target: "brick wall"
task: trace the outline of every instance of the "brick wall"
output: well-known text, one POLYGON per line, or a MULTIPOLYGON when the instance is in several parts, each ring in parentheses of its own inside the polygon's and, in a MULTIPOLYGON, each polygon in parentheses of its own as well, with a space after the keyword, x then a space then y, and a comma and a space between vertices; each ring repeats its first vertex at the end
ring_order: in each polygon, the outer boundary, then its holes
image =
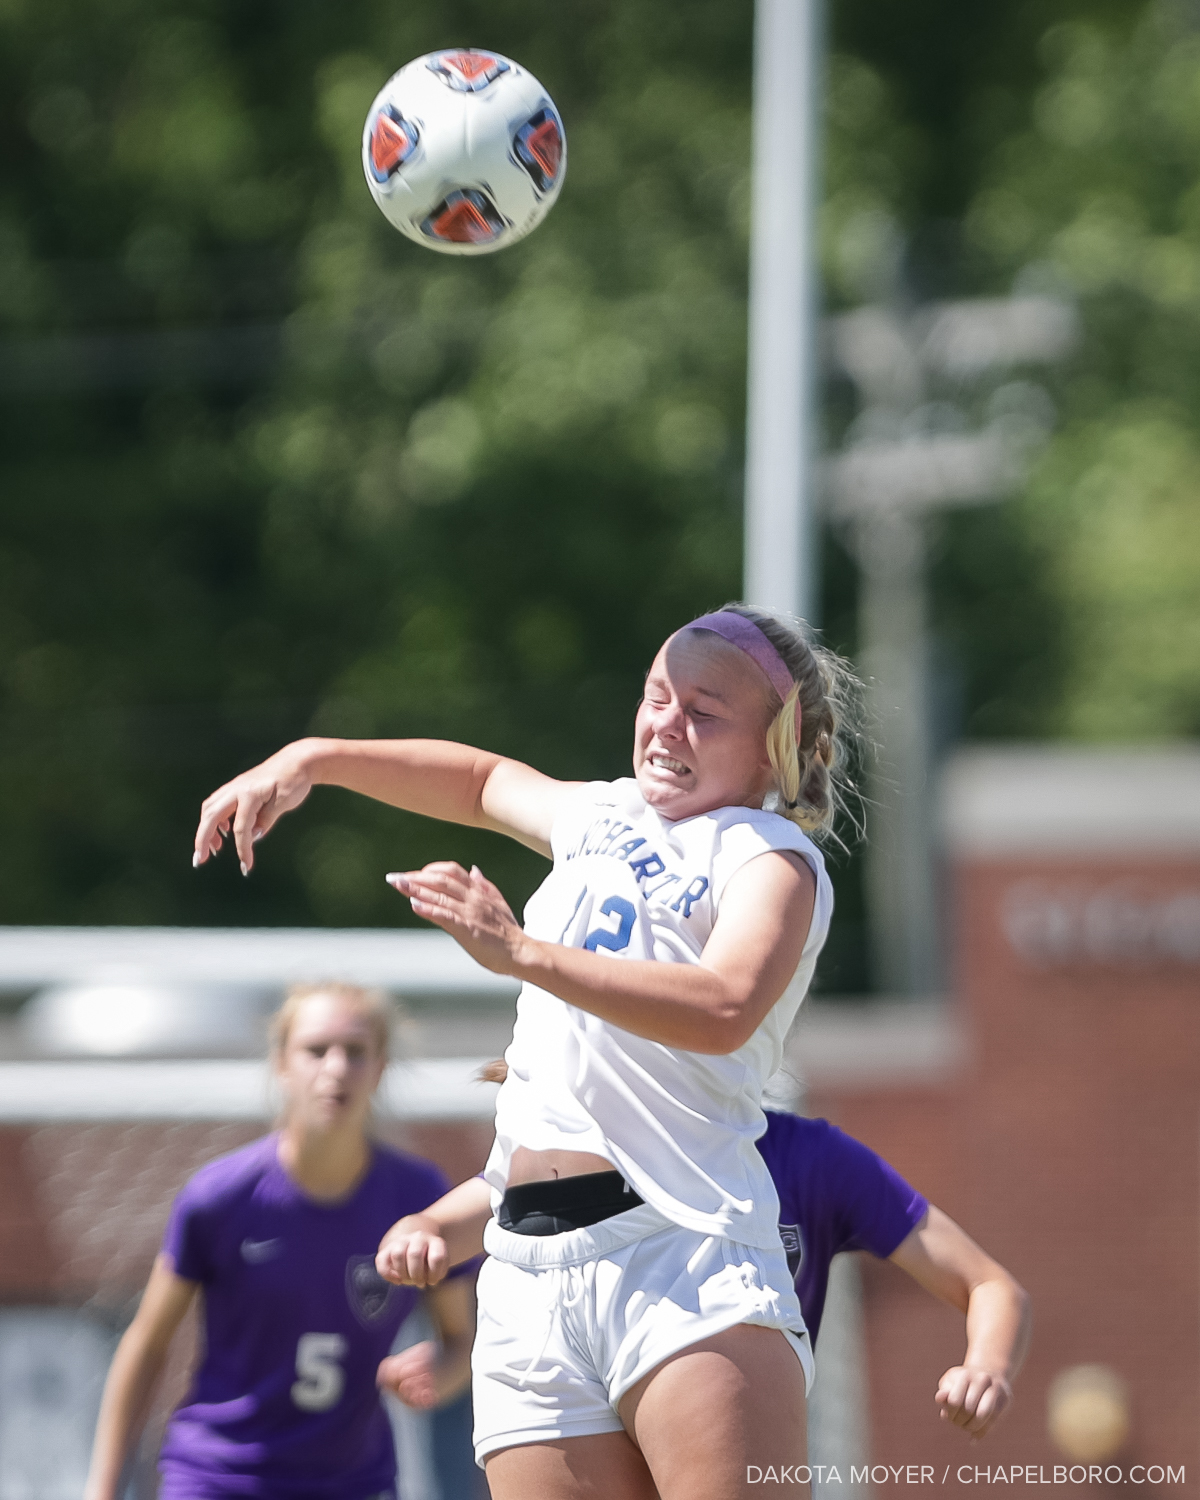
POLYGON ((874 1455, 878 1462, 934 1464, 939 1480, 948 1465, 1001 1463, 1062 1463, 1045 1432, 1046 1392, 1056 1372, 1079 1363, 1104 1362, 1125 1378, 1131 1391, 1133 1431, 1123 1463, 1183 1463, 1200 1487, 1200 961, 1200 859, 1105 857, 961 860, 954 872, 955 993, 970 1044, 970 1062, 945 1088, 819 1091, 811 1103, 887 1157, 1019 1277, 1034 1299, 1035 1338, 1011 1417, 978 1446, 936 1421, 931 1398, 941 1371, 962 1357, 962 1319, 934 1304, 890 1265, 864 1264, 874 1455))

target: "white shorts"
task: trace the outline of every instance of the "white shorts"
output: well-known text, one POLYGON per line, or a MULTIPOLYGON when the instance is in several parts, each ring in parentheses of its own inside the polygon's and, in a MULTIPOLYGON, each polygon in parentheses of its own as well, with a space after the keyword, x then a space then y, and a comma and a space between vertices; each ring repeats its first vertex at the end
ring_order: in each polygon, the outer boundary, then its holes
POLYGON ((658 1364, 692 1344, 742 1323, 782 1330, 801 1362, 807 1391, 814 1375, 811 1347, 782 1247, 762 1250, 676 1226, 650 1205, 641 1205, 589 1227, 549 1236, 523 1236, 504 1229, 493 1219, 485 1230, 486 1259, 478 1280, 478 1328, 472 1358, 476 1461, 509 1446, 623 1430, 616 1408, 625 1393, 658 1364))

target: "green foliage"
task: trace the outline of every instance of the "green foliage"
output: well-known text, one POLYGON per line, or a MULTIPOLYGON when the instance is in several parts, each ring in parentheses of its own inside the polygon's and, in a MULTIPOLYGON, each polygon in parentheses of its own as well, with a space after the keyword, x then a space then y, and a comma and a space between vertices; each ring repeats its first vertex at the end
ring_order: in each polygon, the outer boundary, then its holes
POLYGON ((900 223, 914 216, 913 188, 922 162, 921 144, 915 131, 898 117, 895 102, 880 74, 860 59, 835 53, 829 60, 826 88, 823 187, 819 232, 823 288, 830 305, 853 304, 887 296, 900 246, 900 223))
POLYGON ((1059 286, 1080 299, 1085 329, 1083 348, 1060 382, 1061 429, 1043 458, 1019 513, 1019 524, 1060 606, 1064 623, 1061 701, 1044 723, 1052 732, 1093 739, 1149 739, 1200 734, 1200 502, 1200 422, 1200 39, 1190 7, 1156 3, 1145 9, 1131 33, 1082 22, 1050 29, 1041 47, 1047 77, 1033 101, 1031 128, 1007 141, 967 216, 967 231, 996 267, 1021 271, 1025 284, 1059 286))
MULTIPOLYGON (((276 831, 244 886, 227 861, 193 875, 187 854, 200 797, 240 768, 300 733, 445 735, 480 742, 573 777, 622 774, 643 667, 675 623, 739 591, 751 3, 451 3, 238 6, 214 0, 51 0, 0 10, 0 86, 8 154, 0 205, 2 524, 0 528, 0 814, 8 854, 0 878, 2 920, 388 923, 407 919, 381 875, 439 855, 478 860, 519 905, 542 873, 537 857, 491 837, 435 826, 325 791, 276 831), (527 242, 485 261, 440 258, 403 241, 380 216, 362 183, 358 143, 367 106, 388 72, 422 50, 474 40, 514 54, 549 85, 568 123, 568 187, 547 223, 527 242)), ((889 127, 886 93, 864 64, 837 61, 830 90, 830 274, 849 294, 870 268, 870 227, 897 208, 905 134, 889 127)))
MULTIPOLYGON (((739 590, 752 0, 431 1, 281 0, 0 0, 0 828, 0 921, 383 923, 408 919, 381 875, 438 855, 478 861, 519 905, 543 869, 528 851, 323 792, 274 834, 250 883, 225 860, 195 875, 187 859, 199 799, 227 776, 301 733, 445 735, 483 743, 571 777, 621 774, 643 668, 669 628, 739 590), (369 200, 357 158, 365 108, 388 72, 424 50, 474 41, 517 55, 551 88, 566 121, 571 159, 563 198, 535 236, 499 256, 462 262, 432 255, 396 236, 369 200)), ((1157 8, 1129 35, 1108 18, 1125 0, 1062 0, 975 8, 929 0, 894 14, 845 0, 833 8, 821 251, 827 298, 835 308, 893 292, 905 236, 913 285, 936 217, 968 207, 959 291, 1066 284, 1082 297, 1086 344, 1056 390, 1062 425, 1022 501, 946 519, 936 537, 934 620, 964 679, 961 719, 970 734, 1118 736, 1195 733, 1197 374, 1200 369, 1200 58, 1194 31, 1157 8), (1051 28, 1038 65, 1025 40, 1069 12, 1093 19, 1051 28)), ((834 646, 853 648, 854 568, 834 538, 826 549, 823 613, 834 646)), ((854 868, 844 875, 826 982, 862 986, 854 868)))
POLYGON ((1200 439, 1193 416, 1174 407, 1124 402, 1104 422, 1077 421, 1054 445, 1038 475, 1027 502, 1029 530, 1048 560, 1069 621, 1070 687, 1058 714, 1058 727, 1067 736, 1097 740, 1147 740, 1200 735, 1200 439))

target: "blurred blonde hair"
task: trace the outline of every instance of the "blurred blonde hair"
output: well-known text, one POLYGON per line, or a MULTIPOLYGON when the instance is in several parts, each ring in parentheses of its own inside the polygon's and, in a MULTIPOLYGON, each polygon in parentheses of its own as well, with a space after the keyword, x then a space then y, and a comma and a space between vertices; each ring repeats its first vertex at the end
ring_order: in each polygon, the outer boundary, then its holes
POLYGON ((285 1051, 291 1030, 305 1002, 315 996, 326 996, 347 1002, 357 1007, 369 1022, 376 1045, 377 1054, 386 1060, 390 1056, 392 1027, 395 1019, 395 1008, 389 996, 382 989, 363 987, 339 981, 293 985, 269 1021, 269 1037, 272 1056, 278 1059, 285 1051))

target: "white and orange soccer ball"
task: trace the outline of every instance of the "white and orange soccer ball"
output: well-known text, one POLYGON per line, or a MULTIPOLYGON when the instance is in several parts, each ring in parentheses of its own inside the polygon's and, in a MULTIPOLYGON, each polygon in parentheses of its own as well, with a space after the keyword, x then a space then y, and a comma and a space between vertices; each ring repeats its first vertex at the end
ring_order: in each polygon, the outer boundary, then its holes
POLYGON ((516 63, 493 52, 462 49, 432 53, 410 62, 389 79, 371 106, 363 132, 362 157, 367 184, 384 215, 405 236, 431 249, 448 254, 484 254, 524 238, 545 217, 560 191, 566 168, 566 141, 560 115, 540 82, 516 63))

